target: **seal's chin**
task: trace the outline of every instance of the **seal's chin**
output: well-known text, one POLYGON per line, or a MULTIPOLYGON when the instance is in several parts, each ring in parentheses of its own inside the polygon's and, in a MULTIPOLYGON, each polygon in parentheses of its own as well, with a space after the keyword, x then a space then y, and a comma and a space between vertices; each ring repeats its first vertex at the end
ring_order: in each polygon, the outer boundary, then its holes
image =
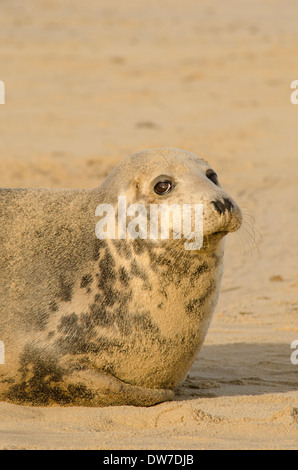
POLYGON ((217 249, 222 242, 224 242, 224 238, 228 235, 236 231, 239 227, 235 228, 231 227, 223 227, 223 228, 216 231, 212 233, 204 235, 203 247, 202 250, 211 251, 209 250, 217 249))
POLYGON ((219 240, 224 237, 230 233, 230 231, 218 231, 213 233, 212 233, 206 236, 207 239, 210 240, 219 240))
POLYGON ((216 232, 213 234, 212 235, 216 236, 223 237, 229 234, 230 233, 232 232, 225 230, 216 232))

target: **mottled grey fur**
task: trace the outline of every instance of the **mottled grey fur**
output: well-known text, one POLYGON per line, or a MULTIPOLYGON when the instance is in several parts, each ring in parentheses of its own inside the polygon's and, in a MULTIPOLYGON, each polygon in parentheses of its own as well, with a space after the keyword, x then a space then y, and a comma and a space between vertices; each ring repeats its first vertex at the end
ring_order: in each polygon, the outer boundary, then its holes
POLYGON ((0 189, 0 243, 1 265, 0 304, 0 340, 5 343, 6 365, 0 365, 0 398, 11 402, 38 405, 62 404, 67 405, 96 405, 127 404, 147 406, 173 398, 175 388, 183 381, 203 342, 217 301, 223 264, 223 237, 226 233, 237 230, 241 223, 241 211, 233 200, 234 209, 229 216, 220 215, 211 204, 213 200, 227 196, 225 192, 206 177, 206 170, 210 168, 207 162, 185 151, 170 148, 149 150, 132 156, 119 164, 97 189, 88 190, 0 189), (204 247, 198 251, 185 251, 183 240, 98 240, 95 235, 96 218, 94 209, 101 203, 117 204, 117 195, 126 195, 127 203, 140 202, 147 206, 153 203, 204 203, 204 247), (160 175, 171 175, 176 181, 175 190, 165 197, 155 195, 150 183, 160 175))

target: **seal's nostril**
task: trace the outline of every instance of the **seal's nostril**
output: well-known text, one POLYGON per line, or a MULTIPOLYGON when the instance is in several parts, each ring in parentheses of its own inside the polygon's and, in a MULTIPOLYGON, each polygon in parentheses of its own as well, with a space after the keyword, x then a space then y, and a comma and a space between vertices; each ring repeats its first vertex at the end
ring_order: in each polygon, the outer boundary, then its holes
POLYGON ((219 200, 213 201, 212 202, 216 211, 220 214, 223 214, 227 209, 227 211, 231 212, 234 207, 234 206, 230 199, 224 198, 223 197, 223 202, 219 200))
POLYGON ((222 201, 216 200, 217 201, 212 201, 212 205, 213 204, 215 209, 219 214, 223 214, 224 213, 226 208, 225 206, 226 205, 221 202, 222 201))
POLYGON ((231 211, 234 207, 233 203, 231 202, 232 201, 226 198, 223 199, 225 208, 230 212, 231 212, 231 211))

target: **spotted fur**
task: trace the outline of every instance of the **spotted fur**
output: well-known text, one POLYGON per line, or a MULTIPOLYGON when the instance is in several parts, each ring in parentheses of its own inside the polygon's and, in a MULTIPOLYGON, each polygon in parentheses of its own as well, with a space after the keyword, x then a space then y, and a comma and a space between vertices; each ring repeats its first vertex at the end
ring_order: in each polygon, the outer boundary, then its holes
POLYGON ((212 200, 229 196, 205 176, 209 164, 192 154, 178 149, 156 149, 134 155, 120 164, 97 189, 85 190, 0 189, 0 246, 1 260, 0 309, 0 339, 6 346, 6 365, 0 365, 0 399, 18 403, 37 405, 94 405, 129 404, 146 406, 174 398, 173 391, 183 380, 202 345, 217 301, 221 277, 224 246, 223 235, 237 229, 241 222, 241 213, 236 203, 228 204, 211 205, 212 200), (95 235, 95 226, 98 220, 94 211, 99 203, 113 204, 117 213, 117 195, 126 195, 128 204, 137 202, 146 205, 164 203, 204 203, 204 245, 200 251, 185 251, 183 239, 155 240, 98 240, 95 235), (164 199, 154 193, 152 186, 158 175, 167 175, 176 180, 175 190, 164 199), (225 214, 215 208, 226 208, 225 214))

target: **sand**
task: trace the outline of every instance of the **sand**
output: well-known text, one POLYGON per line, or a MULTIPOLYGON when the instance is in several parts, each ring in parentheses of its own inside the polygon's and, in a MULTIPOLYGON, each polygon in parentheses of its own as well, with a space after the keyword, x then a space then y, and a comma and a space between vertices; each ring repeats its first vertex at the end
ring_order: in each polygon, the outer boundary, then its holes
POLYGON ((298 366, 291 363, 291 342, 298 339, 297 210, 297 143, 298 107, 290 103, 290 83, 297 78, 298 34, 297 25, 298 5, 296 0, 226 0, 183 0, 134 0, 101 2, 97 0, 26 0, 4 0, 0 8, 0 78, 6 85, 6 104, 0 106, 0 186, 94 188, 121 159, 132 153, 151 147, 168 146, 183 148, 207 158, 218 173, 221 183, 244 209, 246 222, 240 233, 228 236, 221 296, 204 346, 174 402, 147 408, 126 407, 92 408, 32 408, 0 403, 0 449, 298 449, 298 366))

